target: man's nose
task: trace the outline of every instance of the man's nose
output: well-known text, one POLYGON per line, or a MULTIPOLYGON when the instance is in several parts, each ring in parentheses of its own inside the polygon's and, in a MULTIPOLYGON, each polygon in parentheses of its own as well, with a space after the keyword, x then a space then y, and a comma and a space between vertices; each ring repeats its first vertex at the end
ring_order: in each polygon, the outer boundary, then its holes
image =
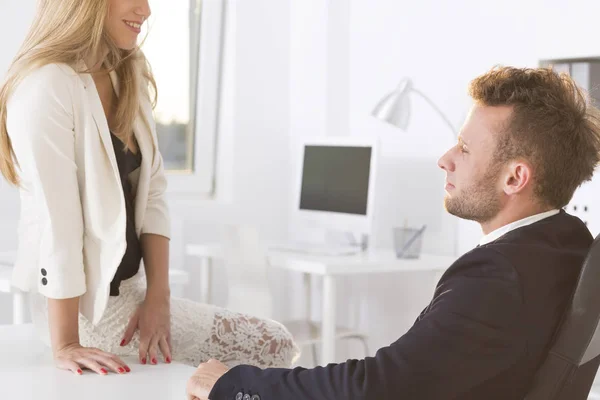
POLYGON ((451 154, 452 149, 449 149, 438 161, 438 166, 442 169, 448 172, 450 172, 454 170, 454 162, 452 161, 451 154))

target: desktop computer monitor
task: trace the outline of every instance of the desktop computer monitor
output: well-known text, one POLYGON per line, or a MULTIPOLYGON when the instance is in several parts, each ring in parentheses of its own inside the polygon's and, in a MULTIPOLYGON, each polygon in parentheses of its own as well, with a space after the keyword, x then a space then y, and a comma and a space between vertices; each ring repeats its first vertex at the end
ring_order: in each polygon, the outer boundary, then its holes
POLYGON ((376 141, 349 137, 325 137, 316 139, 304 140, 300 147, 295 202, 295 213, 301 223, 339 232, 348 232, 362 234, 370 234, 373 211, 377 153, 376 141))

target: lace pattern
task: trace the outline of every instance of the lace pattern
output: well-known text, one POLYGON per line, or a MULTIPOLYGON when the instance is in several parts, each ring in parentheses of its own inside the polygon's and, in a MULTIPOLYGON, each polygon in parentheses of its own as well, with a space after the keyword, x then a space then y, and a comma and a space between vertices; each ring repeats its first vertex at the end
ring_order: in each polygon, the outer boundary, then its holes
MULTIPOLYGON (((195 366, 210 359, 216 359, 231 367, 242 364, 252 365, 262 368, 290 368, 300 354, 299 350, 288 330, 281 324, 275 321, 257 318, 210 305, 195 302, 185 299, 171 298, 171 321, 172 355, 174 361, 195 366)), ((139 341, 139 331, 135 334, 133 339, 125 348, 119 345, 130 317, 145 297, 145 278, 135 277, 121 283, 120 296, 110 298, 103 318, 96 327, 84 317, 80 316, 80 339, 82 345, 101 349, 123 357, 138 355, 139 341)))

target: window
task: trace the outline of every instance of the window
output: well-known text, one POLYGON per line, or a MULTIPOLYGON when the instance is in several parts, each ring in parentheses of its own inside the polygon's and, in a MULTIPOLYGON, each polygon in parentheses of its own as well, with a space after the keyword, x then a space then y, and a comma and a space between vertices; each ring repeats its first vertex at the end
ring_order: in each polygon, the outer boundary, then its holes
POLYGON ((150 63, 158 88, 158 101, 155 110, 155 116, 159 146, 169 181, 169 190, 173 192, 197 192, 212 193, 214 186, 215 156, 221 71, 221 60, 224 26, 224 1, 180 0, 149 0, 152 11, 148 26, 149 30, 142 47, 150 63))

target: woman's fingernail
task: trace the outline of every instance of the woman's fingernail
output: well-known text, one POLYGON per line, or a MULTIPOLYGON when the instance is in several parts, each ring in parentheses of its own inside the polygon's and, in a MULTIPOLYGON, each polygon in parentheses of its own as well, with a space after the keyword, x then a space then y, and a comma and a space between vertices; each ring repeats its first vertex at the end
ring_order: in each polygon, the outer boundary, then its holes
POLYGON ((120 373, 124 373, 125 371, 125 369, 123 368, 119 368, 118 371, 120 373))
POLYGON ((154 357, 152 360, 152 364, 157 364, 157 361, 154 357))
POLYGON ((129 367, 127 365, 125 368, 125 371, 129 373, 131 371, 129 367))
POLYGON ((83 373, 84 372, 80 369, 78 369, 77 372, 77 374, 82 375, 83 373))
POLYGON ((146 364, 146 358, 143 358, 142 360, 142 364, 146 364))
POLYGON ((171 361, 170 357, 167 357, 166 359, 166 363, 171 363, 171 361))
POLYGON ((100 368, 102 369, 100 370, 102 374, 107 374, 107 372, 104 368, 100 368))
POLYGON ((121 347, 125 345, 125 339, 123 339, 120 344, 121 347))

